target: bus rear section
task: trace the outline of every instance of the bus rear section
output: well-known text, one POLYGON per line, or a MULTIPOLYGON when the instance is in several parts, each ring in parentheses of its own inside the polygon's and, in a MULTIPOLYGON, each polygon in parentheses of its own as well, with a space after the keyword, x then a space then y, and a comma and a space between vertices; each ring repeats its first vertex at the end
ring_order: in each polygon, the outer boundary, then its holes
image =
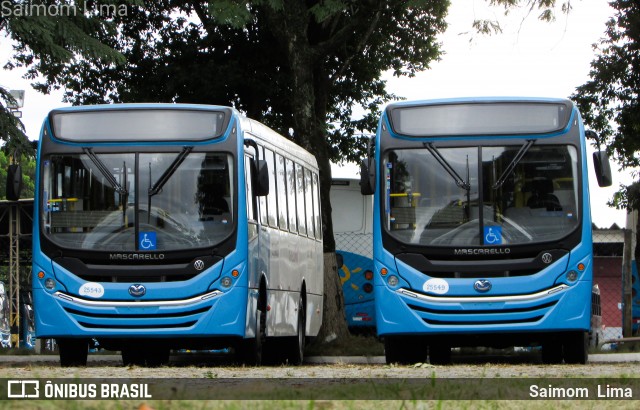
POLYGON ((386 361, 407 363, 428 360, 437 364, 450 363, 452 347, 471 346, 507 347, 512 346, 542 346, 542 361, 549 363, 586 363, 591 314, 592 278, 592 244, 584 130, 577 111, 570 101, 549 99, 461 99, 395 103, 387 107, 381 120, 375 143, 375 157, 366 162, 363 180, 364 194, 374 190, 374 258, 376 315, 378 334, 384 338, 386 361))
MULTIPOLYGON (((623 279, 623 295, 622 324, 631 322, 631 336, 636 336, 640 335, 640 277, 636 258, 637 238, 638 210, 634 210, 627 214, 626 225, 626 229, 631 232, 631 238, 630 249, 631 255, 629 259, 631 260, 631 270, 630 297, 631 309, 624 309, 624 305, 629 299, 623 298, 629 293, 624 288, 626 283, 623 279), (626 317, 629 312, 631 314, 631 318, 626 317)), ((627 252, 626 247, 624 252, 627 252)))
MULTIPOLYGON (((258 198, 269 197, 269 167, 263 157, 258 157, 256 139, 283 145, 284 138, 227 107, 165 104, 132 104, 64 108, 52 111, 45 122, 39 144, 33 231, 33 290, 36 338, 56 338, 62 366, 86 364, 88 344, 94 338, 103 349, 121 351, 124 364, 151 365, 167 364, 172 349, 208 350, 232 347, 242 362, 260 364, 264 344, 273 339, 284 357, 300 357, 300 342, 317 333, 322 315, 315 313, 321 304, 322 284, 321 239, 305 237, 298 248, 309 258, 301 270, 291 270, 286 282, 270 272, 273 265, 294 266, 269 256, 281 254, 277 246, 289 246, 285 241, 267 241, 268 228, 262 229, 255 217, 258 198), (252 138, 245 138, 245 131, 254 131, 252 138)), ((316 171, 312 155, 301 153, 310 175, 316 171)), ((286 254, 291 258, 303 258, 296 254, 286 254)))
POLYGON ((345 313, 348 326, 352 333, 360 333, 375 332, 375 313, 373 289, 373 268, 372 251, 373 247, 372 236, 372 198, 368 196, 361 196, 359 180, 342 178, 333 178, 331 190, 332 217, 338 262, 338 271, 342 285, 345 307, 345 313))

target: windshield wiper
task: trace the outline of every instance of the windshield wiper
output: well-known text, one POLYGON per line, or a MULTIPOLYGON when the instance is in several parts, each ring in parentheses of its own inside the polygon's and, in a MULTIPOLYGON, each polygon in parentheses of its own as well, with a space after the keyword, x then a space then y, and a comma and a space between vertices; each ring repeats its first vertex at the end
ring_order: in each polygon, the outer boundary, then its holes
MULTIPOLYGON (((120 184, 109 170, 105 164, 95 155, 91 148, 83 148, 83 150, 100 172, 107 180, 112 187, 121 195, 128 195, 127 189, 120 184)), ((125 173, 126 176, 126 170, 125 173)))
POLYGON ((156 195, 161 192, 163 187, 173 174, 186 158, 193 148, 192 146, 185 146, 182 150, 174 160, 164 172, 153 185, 149 188, 148 193, 149 197, 156 195))
MULTIPOLYGON (((428 143, 424 143, 425 147, 454 180, 455 184, 459 187, 466 190, 468 193, 470 190, 470 184, 469 180, 465 181, 462 178, 453 168, 441 154, 431 141, 428 143)), ((467 174, 469 174, 469 167, 467 161, 467 174)), ((469 175, 466 176, 469 178, 469 175)))
POLYGON ((529 149, 536 141, 535 139, 531 139, 526 141, 521 147, 517 154, 514 157, 511 162, 491 188, 495 189, 494 190, 499 188, 505 183, 507 178, 511 175, 516 166, 527 152, 529 149))
POLYGON ((147 222, 149 225, 151 218, 151 198, 161 192, 163 187, 186 158, 194 147, 190 146, 185 146, 182 150, 169 166, 158 179, 155 184, 151 185, 151 163, 149 163, 149 185, 147 201, 147 222))

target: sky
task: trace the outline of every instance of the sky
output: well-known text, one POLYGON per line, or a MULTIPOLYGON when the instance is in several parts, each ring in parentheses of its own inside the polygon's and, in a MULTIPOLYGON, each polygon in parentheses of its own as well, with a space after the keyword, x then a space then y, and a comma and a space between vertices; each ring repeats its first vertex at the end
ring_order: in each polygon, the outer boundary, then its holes
MULTIPOLYGON (((558 14, 555 23, 539 22, 535 11, 529 15, 521 11, 513 11, 505 17, 502 9, 487 7, 488 0, 452 0, 447 19, 448 29, 440 37, 444 54, 440 60, 432 63, 430 69, 410 78, 396 78, 389 74, 385 75, 388 91, 410 100, 440 98, 478 96, 525 96, 566 98, 589 79, 590 62, 595 58, 592 45, 604 36, 606 21, 614 14, 607 0, 572 0, 573 9, 568 16, 558 14), (479 35, 472 32, 472 21, 486 18, 499 20, 502 27, 502 33, 491 35, 479 35)), ((31 88, 30 82, 21 78, 23 72, 0 70, 0 84, 11 89, 22 89, 26 91, 22 119, 30 139, 37 139, 43 119, 51 109, 62 106, 62 92, 56 92, 51 95, 42 95, 31 88)), ((620 184, 628 184, 633 179, 626 173, 617 172, 617 165, 612 163, 614 174, 613 187, 600 189, 595 182, 592 163, 589 162, 591 200, 593 222, 600 227, 610 227, 614 222, 623 228, 627 213, 609 208, 606 204, 620 184)), ((357 165, 334 165, 333 177, 357 177, 357 165)), ((0 38, 0 64, 4 65, 11 53, 10 43, 0 38)))

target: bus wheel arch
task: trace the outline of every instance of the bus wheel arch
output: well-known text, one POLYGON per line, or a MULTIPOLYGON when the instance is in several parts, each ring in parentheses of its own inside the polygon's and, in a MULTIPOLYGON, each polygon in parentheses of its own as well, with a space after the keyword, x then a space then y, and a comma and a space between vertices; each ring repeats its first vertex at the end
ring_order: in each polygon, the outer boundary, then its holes
POLYGON ((285 358, 288 363, 292 365, 301 365, 304 359, 304 352, 306 345, 306 325, 307 321, 306 294, 306 284, 303 282, 298 299, 296 326, 296 335, 285 337, 285 358))

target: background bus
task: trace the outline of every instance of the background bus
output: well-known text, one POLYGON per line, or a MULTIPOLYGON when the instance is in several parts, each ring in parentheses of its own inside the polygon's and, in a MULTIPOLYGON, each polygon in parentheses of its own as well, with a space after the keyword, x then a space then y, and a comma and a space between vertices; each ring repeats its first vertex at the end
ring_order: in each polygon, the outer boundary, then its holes
MULTIPOLYGON (((363 193, 374 193, 374 274, 377 333, 384 338, 387 362, 416 362, 425 360, 428 352, 431 363, 449 363, 453 346, 482 346, 499 347, 541 345, 543 361, 550 363, 586 363, 591 315, 592 276, 592 244, 585 133, 579 113, 571 101, 558 99, 485 98, 392 103, 383 112, 375 140, 375 156, 363 164, 363 193)), ((612 183, 605 153, 596 153, 596 167, 600 186, 612 183)))
POLYGON ((341 280, 344 297, 346 318, 348 326, 352 332, 375 331, 375 315, 373 295, 372 226, 373 197, 361 195, 360 190, 359 180, 334 178, 332 182, 330 195, 332 207, 332 216, 338 261, 338 270, 341 280))
MULTIPOLYGON (((640 336, 640 276, 639 276, 636 256, 637 238, 637 233, 638 211, 634 210, 627 214, 626 227, 631 233, 631 245, 628 251, 631 252, 630 258, 631 260, 631 310, 631 336, 640 336)), ((621 308, 623 324, 628 323, 629 319, 625 315, 625 309, 621 308)), ((622 306, 624 306, 625 300, 624 296, 626 293, 624 287, 625 283, 623 279, 622 302, 623 300, 622 306)), ((626 247, 624 252, 627 252, 626 247)))
POLYGON ((306 339, 317 335, 322 319, 323 265, 318 170, 315 157, 268 128, 228 107, 166 104, 130 104, 63 108, 51 112, 44 122, 39 142, 33 233, 33 296, 37 338, 56 338, 62 366, 86 364, 88 343, 93 337, 104 349, 121 351, 124 364, 156 365, 168 362, 170 349, 217 349, 232 346, 241 361, 259 364, 265 354, 300 364, 306 339))

